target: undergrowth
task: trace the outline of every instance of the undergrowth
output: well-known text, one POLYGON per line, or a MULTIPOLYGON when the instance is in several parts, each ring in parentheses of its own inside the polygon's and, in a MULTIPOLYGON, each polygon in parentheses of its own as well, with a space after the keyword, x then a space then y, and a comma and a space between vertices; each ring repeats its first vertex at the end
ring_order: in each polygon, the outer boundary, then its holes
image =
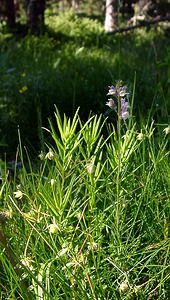
POLYGON ((46 152, 41 152, 39 156, 40 162, 39 167, 33 165, 26 150, 22 146, 21 138, 20 145, 16 157, 16 162, 21 160, 23 168, 18 171, 15 163, 13 178, 9 179, 9 172, 5 166, 2 169, 2 183, 0 192, 1 200, 1 211, 0 215, 1 227, 0 233, 1 247, 0 257, 1 265, 1 299, 99 299, 161 299, 169 299, 169 265, 170 261, 169 250, 170 245, 169 232, 169 215, 170 175, 168 141, 169 128, 168 124, 164 125, 149 122, 138 127, 133 116, 125 121, 118 118, 118 126, 102 116, 93 115, 86 122, 82 122, 77 110, 72 119, 61 115, 56 108, 55 115, 55 122, 50 122, 50 128, 45 130, 47 135, 51 135, 52 143, 46 146, 46 152), (27 164, 23 158, 25 150, 27 155, 27 164))
POLYGON ((15 153, 17 145, 17 126, 20 126, 23 142, 35 154, 41 145, 41 135, 39 135, 39 127, 48 125, 47 118, 53 115, 54 105, 55 103, 60 111, 64 112, 69 116, 73 116, 77 107, 81 107, 80 113, 83 120, 87 119, 90 111, 98 114, 103 113, 105 94, 108 82, 115 81, 120 78, 131 85, 135 73, 137 78, 135 106, 134 111, 138 119, 148 118, 150 111, 156 121, 167 122, 169 106, 169 83, 168 79, 170 54, 168 40, 164 31, 160 28, 151 28, 149 32, 140 29, 126 34, 108 36, 103 31, 103 25, 98 21, 76 16, 73 12, 68 12, 46 17, 46 24, 47 30, 45 34, 39 37, 30 35, 23 37, 1 33, 0 38, 0 112, 2 116, 0 121, 1 137, 0 141, 2 152, 8 152, 10 158, 15 153), (34 124, 31 131, 29 124, 34 124))

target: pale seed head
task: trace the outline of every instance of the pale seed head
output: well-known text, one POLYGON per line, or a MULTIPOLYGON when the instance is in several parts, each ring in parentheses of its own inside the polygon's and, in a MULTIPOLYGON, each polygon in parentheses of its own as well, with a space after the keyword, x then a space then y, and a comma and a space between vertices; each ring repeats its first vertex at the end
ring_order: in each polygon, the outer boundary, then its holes
POLYGON ((51 160, 53 160, 55 158, 55 154, 54 153, 50 148, 49 151, 46 155, 45 158, 51 160))
POLYGON ((23 198, 23 194, 21 190, 18 190, 15 192, 14 193, 15 198, 21 200, 23 198))
POLYGON ((170 133, 170 126, 166 127, 163 131, 164 131, 166 135, 170 133))
POLYGON ((57 224, 50 224, 49 227, 49 233, 54 234, 58 232, 59 230, 60 232, 60 230, 57 224))
POLYGON ((121 283, 119 287, 119 292, 123 294, 127 293, 129 289, 129 286, 127 281, 125 281, 121 283))
POLYGON ((88 163, 90 164, 87 164, 86 168, 88 173, 91 175, 95 172, 95 165, 92 163, 88 163))
POLYGON ((55 179, 51 179, 50 182, 51 186, 53 187, 56 181, 55 179))
POLYGON ((142 141, 144 139, 144 135, 141 131, 137 136, 137 140, 142 141))

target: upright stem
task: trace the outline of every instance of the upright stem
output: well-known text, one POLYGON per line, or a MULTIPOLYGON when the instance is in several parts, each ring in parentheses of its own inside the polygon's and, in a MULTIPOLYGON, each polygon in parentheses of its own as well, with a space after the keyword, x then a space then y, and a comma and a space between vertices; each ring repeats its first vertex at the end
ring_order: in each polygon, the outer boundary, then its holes
POLYGON ((120 97, 118 97, 118 119, 117 123, 118 141, 118 169, 117 173, 116 188, 117 194, 116 201, 117 199, 116 210, 116 229, 118 233, 119 231, 119 213, 120 203, 119 199, 120 193, 120 181, 121 163, 121 119, 120 115, 121 109, 121 105, 120 101, 121 101, 120 97))

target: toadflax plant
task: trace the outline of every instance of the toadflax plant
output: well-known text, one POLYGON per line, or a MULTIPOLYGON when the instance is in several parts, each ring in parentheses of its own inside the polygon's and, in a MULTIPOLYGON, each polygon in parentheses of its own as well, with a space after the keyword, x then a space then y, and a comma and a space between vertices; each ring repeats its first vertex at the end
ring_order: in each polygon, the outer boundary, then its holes
POLYGON ((128 102, 126 98, 129 93, 127 90, 127 86, 123 86, 122 81, 118 81, 116 85, 115 86, 113 85, 109 86, 109 91, 106 96, 110 96, 110 97, 106 103, 107 107, 108 105, 112 112, 113 110, 117 115, 117 138, 115 135, 115 137, 117 141, 117 158, 118 156, 117 165, 116 187, 117 200, 116 211, 116 218, 117 222, 116 227, 118 231, 119 229, 119 218, 121 206, 120 203, 121 195, 120 197, 121 192, 121 188, 122 174, 121 176, 123 153, 123 149, 126 144, 126 138, 124 138, 124 142, 122 142, 121 126, 122 120, 124 121, 130 117, 129 110, 130 107, 128 102))

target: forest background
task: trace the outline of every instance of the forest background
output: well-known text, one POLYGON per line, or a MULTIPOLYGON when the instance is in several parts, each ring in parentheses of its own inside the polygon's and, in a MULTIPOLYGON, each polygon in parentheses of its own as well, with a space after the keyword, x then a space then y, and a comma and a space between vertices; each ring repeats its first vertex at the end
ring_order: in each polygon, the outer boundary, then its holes
POLYGON ((112 83, 120 79, 124 81, 130 86, 131 90, 136 76, 135 97, 136 97, 134 111, 140 120, 152 114, 155 120, 165 122, 168 116, 169 78, 169 62, 170 58, 169 35, 169 1, 98 1, 64 0, 60 1, 30 0, 25 1, 21 0, 0 0, 0 16, 1 20, 0 29, 0 123, 1 136, 0 141, 1 153, 7 152, 10 158, 15 153, 18 143, 18 128, 20 128, 23 143, 34 153, 44 145, 44 133, 41 129, 42 126, 48 126, 48 119, 53 117, 54 104, 62 111, 69 115, 73 115, 77 107, 81 107, 80 114, 84 120, 91 113, 104 113, 107 87, 112 83), (120 33, 122 26, 124 31, 120 33))

